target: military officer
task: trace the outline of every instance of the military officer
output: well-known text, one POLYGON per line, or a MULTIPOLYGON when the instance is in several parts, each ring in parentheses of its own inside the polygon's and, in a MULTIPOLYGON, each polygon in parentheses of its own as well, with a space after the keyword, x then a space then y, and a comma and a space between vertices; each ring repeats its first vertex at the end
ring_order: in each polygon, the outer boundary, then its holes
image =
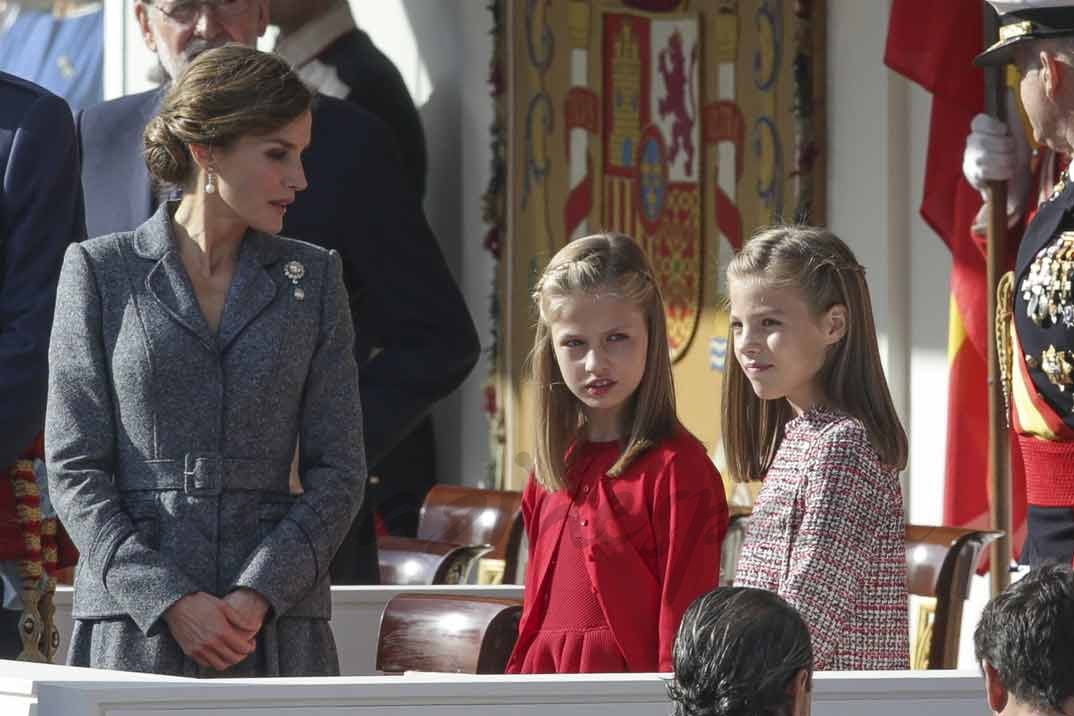
MULTIPOLYGON (((1012 409, 1012 426, 1024 461, 1028 508, 1028 534, 1020 559, 1033 567, 1053 560, 1070 565, 1074 559, 1074 291, 1074 186, 1067 171, 1027 228, 1018 253, 1015 271, 1005 277, 1000 287, 997 326, 1001 349, 1001 366, 1012 409)), ((1013 63, 1021 73, 1020 95, 1037 142, 1069 157, 1074 147, 1074 0, 988 0, 1001 16, 1000 40, 976 58, 980 66, 1013 63)))

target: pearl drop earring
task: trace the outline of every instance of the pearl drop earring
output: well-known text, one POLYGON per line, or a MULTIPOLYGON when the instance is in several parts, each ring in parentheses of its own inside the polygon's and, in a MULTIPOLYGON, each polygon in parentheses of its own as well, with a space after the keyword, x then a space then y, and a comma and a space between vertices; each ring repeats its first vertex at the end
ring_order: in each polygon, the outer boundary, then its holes
POLYGON ((208 176, 207 181, 205 187, 205 194, 215 194, 217 190, 215 172, 211 168, 207 170, 208 176))

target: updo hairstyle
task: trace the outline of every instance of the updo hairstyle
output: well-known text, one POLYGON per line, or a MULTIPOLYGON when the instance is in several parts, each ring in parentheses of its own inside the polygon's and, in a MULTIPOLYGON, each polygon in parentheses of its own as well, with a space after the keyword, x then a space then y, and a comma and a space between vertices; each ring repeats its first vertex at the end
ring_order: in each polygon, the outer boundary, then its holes
POLYGON ((144 157, 150 174, 160 183, 184 187, 194 174, 195 167, 189 145, 196 144, 225 149, 242 136, 261 135, 280 129, 298 118, 312 107, 314 95, 283 58, 238 44, 229 44, 203 52, 196 57, 172 85, 156 117, 151 120, 144 131, 144 157))

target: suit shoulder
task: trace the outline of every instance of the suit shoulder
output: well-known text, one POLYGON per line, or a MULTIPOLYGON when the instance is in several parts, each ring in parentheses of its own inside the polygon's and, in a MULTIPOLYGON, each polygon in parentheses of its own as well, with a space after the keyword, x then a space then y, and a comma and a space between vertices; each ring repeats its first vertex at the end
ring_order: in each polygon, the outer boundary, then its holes
POLYGON ((272 240, 278 243, 285 255, 293 255, 302 257, 313 260, 326 260, 328 256, 334 252, 323 247, 302 240, 276 235, 271 235, 272 240))
POLYGON ((134 232, 118 232, 92 238, 78 244, 84 251, 91 261, 100 262, 108 256, 113 255, 121 248, 130 246, 133 242, 134 232))
POLYGON ((684 427, 680 425, 672 436, 661 443, 658 447, 658 452, 662 452, 668 462, 674 461, 678 463, 693 465, 701 463, 712 466, 712 461, 706 447, 697 437, 684 427))
POLYGON ((321 59, 335 67, 341 78, 353 91, 361 86, 369 89, 380 88, 385 84, 393 90, 399 87, 406 89, 401 73, 391 60, 379 49, 368 34, 357 28, 351 32, 344 34, 321 53, 321 59))
POLYGON ((816 430, 817 442, 844 444, 869 444, 869 438, 868 432, 863 422, 857 418, 851 416, 833 413, 822 414, 816 421, 816 430))
POLYGON ((704 444, 684 427, 679 424, 673 434, 657 443, 640 455, 637 459, 639 465, 644 465, 646 470, 662 472, 673 465, 677 467, 691 467, 699 465, 713 465, 704 444))
MULTIPOLYGON (((81 110, 78 114, 78 126, 82 134, 100 134, 111 138, 131 121, 141 126, 147 123, 156 108, 159 97, 159 90, 150 90, 145 92, 113 99, 92 105, 81 110)), ((109 147, 112 143, 106 143, 109 147)))
POLYGON ((33 108, 40 104, 40 117, 70 118, 70 110, 65 100, 44 88, 27 80, 0 71, 0 113, 16 124, 33 108))
POLYGON ((350 101, 318 94, 314 111, 314 134, 318 133, 318 124, 322 127, 321 131, 330 130, 335 138, 344 137, 351 137, 369 142, 380 142, 379 134, 393 136, 387 124, 371 112, 350 101))
POLYGON ((56 97, 53 93, 41 86, 20 77, 0 71, 0 91, 6 100, 12 100, 16 101, 21 98, 28 102, 32 102, 42 97, 47 96, 56 97))
POLYGON ((88 117, 101 118, 125 116, 132 111, 144 108, 148 103, 152 103, 158 94, 158 90, 151 90, 143 92, 125 96, 93 104, 83 109, 82 114, 88 117))
POLYGON ((271 240, 278 242, 279 252, 285 262, 295 260, 315 270, 331 272, 333 262, 341 263, 338 252, 302 240, 273 235, 271 240))

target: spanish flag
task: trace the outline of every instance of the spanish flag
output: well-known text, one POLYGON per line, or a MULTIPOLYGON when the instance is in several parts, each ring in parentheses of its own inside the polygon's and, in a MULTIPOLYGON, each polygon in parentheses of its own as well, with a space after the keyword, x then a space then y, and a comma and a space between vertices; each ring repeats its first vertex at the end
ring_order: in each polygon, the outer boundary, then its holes
MULTIPOLYGON (((983 202, 977 190, 968 184, 962 173, 962 157, 972 118, 984 108, 984 75, 971 61, 982 49, 983 0, 893 0, 884 64, 933 94, 921 216, 948 246, 953 258, 949 312, 949 385, 944 507, 944 524, 982 529, 989 527, 987 345, 993 338, 987 332, 986 269, 984 237, 973 232, 973 222, 983 202)), ((1017 553, 1025 534, 1025 488, 1020 456, 1012 453, 1011 484, 1014 533, 1012 543, 1017 553)), ((1020 233, 1010 232, 1008 240, 1011 250, 1007 268, 1012 268, 1020 233)))

